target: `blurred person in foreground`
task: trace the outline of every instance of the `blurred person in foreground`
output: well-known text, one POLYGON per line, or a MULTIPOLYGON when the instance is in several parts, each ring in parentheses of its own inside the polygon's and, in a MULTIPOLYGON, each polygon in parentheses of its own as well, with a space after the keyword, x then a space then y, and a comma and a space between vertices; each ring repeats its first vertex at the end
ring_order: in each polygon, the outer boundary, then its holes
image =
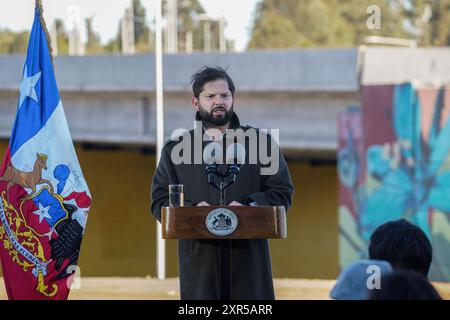
POLYGON ((408 270, 416 272, 427 278, 432 260, 432 246, 430 241, 424 232, 417 226, 404 219, 386 222, 378 227, 371 236, 368 250, 370 259, 383 260, 388 261, 392 266, 394 270, 408 270))
POLYGON ((399 271, 383 276, 382 275, 380 290, 372 290, 369 297, 370 300, 443 300, 433 285, 423 276, 417 272, 402 270, 404 271, 399 271))

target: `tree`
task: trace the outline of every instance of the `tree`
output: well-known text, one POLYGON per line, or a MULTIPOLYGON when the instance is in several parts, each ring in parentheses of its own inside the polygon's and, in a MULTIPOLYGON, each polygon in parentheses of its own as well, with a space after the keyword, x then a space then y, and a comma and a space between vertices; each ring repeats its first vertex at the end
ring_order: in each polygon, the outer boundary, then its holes
POLYGON ((182 0, 178 2, 177 16, 178 14, 178 49, 181 51, 186 51, 187 41, 187 36, 189 32, 192 36, 192 44, 193 50, 198 50, 203 49, 203 26, 200 22, 199 17, 200 15, 205 13, 205 11, 201 4, 196 0, 182 0))
POLYGON ((277 48, 315 46, 328 46, 336 34, 346 35, 343 29, 344 20, 342 18, 331 5, 329 1, 323 0, 305 0, 301 1, 293 0, 263 0, 258 4, 255 15, 255 19, 249 48, 277 48))
POLYGON ((339 14, 344 20, 345 29, 350 35, 349 41, 345 44, 355 46, 364 43, 364 38, 373 35, 387 37, 411 38, 411 34, 404 28, 404 14, 399 7, 399 0, 380 0, 376 1, 370 0, 362 0, 352 1, 338 0, 336 4, 339 14), (367 25, 368 18, 372 14, 367 12, 368 8, 374 6, 379 10, 380 16, 380 29, 370 29, 367 25))
POLYGON ((322 47, 347 46, 356 46, 364 43, 364 38, 371 35, 390 37, 399 37, 412 39, 416 38, 414 31, 418 29, 422 35, 420 44, 447 45, 450 41, 450 20, 450 0, 350 0, 263 0, 257 5, 249 48, 272 48, 317 46, 322 47), (374 4, 381 14, 381 28, 369 29, 367 22, 370 15, 366 10, 374 4), (418 22, 423 21, 425 10, 427 4, 431 7, 432 17, 430 21, 418 27, 418 22))
POLYGON ((432 45, 439 46, 450 46, 450 0, 442 0, 438 1, 434 0, 432 6, 431 29, 431 37, 433 40, 432 45))
MULTIPOLYGON (((192 36, 192 44, 193 50, 203 50, 204 46, 204 21, 200 19, 200 15, 206 12, 198 0, 178 0, 177 15, 178 13, 178 50, 182 51, 186 51, 187 41, 187 36, 190 32, 192 36)), ((154 50, 155 45, 152 39, 154 39, 154 32, 147 24, 145 8, 141 4, 139 0, 133 0, 134 24, 136 52, 146 52, 154 50)), ((121 48, 121 28, 119 22, 117 36, 106 44, 104 48, 107 52, 120 52, 121 48)), ((219 50, 219 36, 220 30, 218 22, 211 21, 212 50, 219 50)), ((234 42, 227 41, 227 47, 234 47, 234 42)), ((163 11, 167 11, 167 5, 163 5, 163 11)), ((163 4, 167 3, 165 0, 163 4)))
POLYGON ((153 46, 151 47, 152 43, 150 43, 150 30, 147 24, 146 15, 146 11, 139 0, 133 0, 134 29, 136 52, 144 52, 154 50, 153 46))
POLYGON ((407 23, 420 45, 427 46, 450 46, 450 0, 409 0, 408 2, 404 2, 402 7, 403 11, 407 18, 407 23))
POLYGON ((64 23, 61 19, 57 18, 56 18, 54 24, 55 22, 55 25, 57 36, 58 54, 63 55, 67 55, 69 51, 69 41, 68 34, 65 28, 64 23))
MULTIPOLYGON (((121 37, 116 36, 116 37, 108 41, 106 45, 104 47, 105 52, 110 53, 120 53, 121 49, 121 41, 119 44, 120 38, 121 37)), ((120 32, 119 30, 119 34, 120 36, 120 32)), ((120 30, 120 27, 119 28, 120 30)))
MULTIPOLYGON (((153 51, 154 49, 154 42, 149 40, 153 37, 153 33, 147 24, 146 15, 146 11, 139 0, 133 0, 133 15, 134 19, 133 24, 134 29, 135 45, 135 51, 138 53, 153 51)), ((111 39, 104 47, 104 51, 111 53, 120 53, 122 49, 122 34, 121 21, 119 21, 115 38, 111 39)))
MULTIPOLYGON (((205 27, 208 28, 207 22, 209 25, 209 31, 211 34, 211 51, 218 51, 220 48, 220 20, 205 20, 206 17, 202 17, 205 13, 204 8, 198 0, 178 0, 177 12, 178 18, 178 51, 187 51, 187 46, 192 45, 192 50, 203 50, 204 48, 205 27), (191 44, 189 44, 188 34, 192 35, 191 44)), ((234 43, 227 40, 226 43, 226 48, 234 47, 234 43)))
POLYGON ((99 35, 94 31, 93 26, 93 22, 94 16, 90 16, 92 17, 85 18, 86 31, 87 35, 87 41, 85 49, 87 54, 96 54, 104 52, 104 48, 101 46, 100 39, 99 35))
POLYGON ((292 21, 288 18, 273 11, 267 11, 262 14, 258 22, 262 27, 254 28, 249 46, 251 48, 282 48, 297 47, 301 46, 302 42, 306 42, 307 40, 301 37, 292 21))
POLYGON ((26 53, 29 37, 29 32, 27 31, 18 32, 14 32, 7 30, 0 30, 0 53, 6 54, 15 53, 26 53))

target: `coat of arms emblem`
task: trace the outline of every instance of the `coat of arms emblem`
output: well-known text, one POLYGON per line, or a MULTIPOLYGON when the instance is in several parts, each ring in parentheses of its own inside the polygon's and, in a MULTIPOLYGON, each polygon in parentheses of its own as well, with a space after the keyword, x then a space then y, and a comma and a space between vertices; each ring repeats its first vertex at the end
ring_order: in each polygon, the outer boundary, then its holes
POLYGON ((238 223, 237 217, 234 212, 226 208, 217 208, 210 212, 207 216, 205 222, 207 229, 213 234, 217 236, 226 236, 232 233, 236 230, 238 223))

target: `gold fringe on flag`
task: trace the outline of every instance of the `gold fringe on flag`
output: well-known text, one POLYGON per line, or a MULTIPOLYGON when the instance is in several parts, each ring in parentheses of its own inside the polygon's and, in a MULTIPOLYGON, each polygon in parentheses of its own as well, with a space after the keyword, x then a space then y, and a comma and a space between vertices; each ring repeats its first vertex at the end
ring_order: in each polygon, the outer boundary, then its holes
POLYGON ((53 50, 51 46, 51 39, 48 32, 45 21, 43 17, 43 13, 42 0, 36 0, 35 2, 35 6, 38 12, 39 18, 40 21, 43 29, 46 35, 47 42, 50 55, 52 63, 53 65, 53 50))

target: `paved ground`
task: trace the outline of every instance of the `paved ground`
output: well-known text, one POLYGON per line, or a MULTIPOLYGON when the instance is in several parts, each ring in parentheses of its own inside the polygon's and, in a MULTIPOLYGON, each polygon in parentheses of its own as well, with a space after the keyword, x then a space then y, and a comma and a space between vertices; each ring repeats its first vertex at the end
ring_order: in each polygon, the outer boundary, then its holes
MULTIPOLYGON (((76 290, 71 291, 69 299, 81 300, 92 299, 108 300, 121 299, 125 300, 130 299, 136 300, 143 299, 168 300, 179 299, 178 278, 172 278, 165 280, 159 280, 152 278, 81 278, 81 288, 76 290)), ((334 284, 334 280, 282 279, 275 279, 276 298, 280 300, 297 300, 320 299, 329 299, 328 295, 330 290, 334 284)), ((433 283, 440 292, 443 297, 450 300, 450 283, 433 283)), ((0 300, 7 299, 2 277, 0 280, 0 300)))

